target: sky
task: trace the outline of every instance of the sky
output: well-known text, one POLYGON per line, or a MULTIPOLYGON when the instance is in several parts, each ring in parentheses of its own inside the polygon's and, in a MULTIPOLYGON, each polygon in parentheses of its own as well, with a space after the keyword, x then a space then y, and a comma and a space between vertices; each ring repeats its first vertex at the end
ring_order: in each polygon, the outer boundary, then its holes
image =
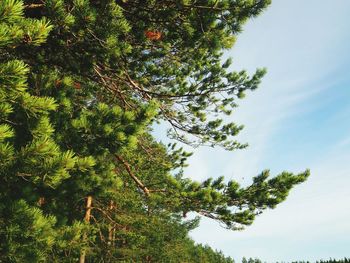
POLYGON ((307 182, 294 188, 287 200, 273 210, 269 210, 258 217, 254 223, 243 231, 236 232, 223 229, 218 223, 204 218, 200 226, 190 234, 196 242, 207 244, 240 262, 242 257, 256 257, 267 262, 302 260, 311 260, 350 257, 350 81, 350 0, 275 0, 266 12, 247 23, 239 36, 235 47, 224 55, 233 57, 234 64, 232 70, 245 69, 252 73, 257 67, 265 67, 269 70, 259 89, 247 95, 231 118, 238 124, 244 124, 245 128, 237 138, 241 142, 249 142, 249 149, 227 152, 221 149, 197 148, 194 152, 185 171, 185 175, 196 180, 202 180, 209 176, 217 177, 223 175, 229 179, 234 179, 244 184, 250 182, 251 178, 267 168, 275 175, 283 171, 300 172, 307 168, 311 169, 311 177, 307 182))
POLYGON ((240 262, 243 256, 257 258, 265 262, 307 260, 314 261, 322 259, 350 257, 350 0, 274 0, 272 4, 263 14, 247 23, 234 48, 226 52, 225 57, 232 56, 234 63, 231 70, 245 69, 253 73, 257 67, 266 67, 268 72, 259 89, 251 93, 243 100, 239 101, 239 106, 232 116, 232 120, 239 124, 244 124, 245 128, 237 138, 241 143, 248 142, 250 146, 246 149, 229 152, 219 149, 197 148, 189 161, 189 167, 185 169, 185 176, 201 181, 209 177, 217 177, 223 175, 228 179, 234 179, 243 184, 248 184, 252 177, 269 168, 274 176, 285 170, 297 173, 309 168, 312 172, 309 180, 293 189, 287 200, 272 210, 266 211, 256 219, 253 225, 240 232, 229 231, 221 227, 217 222, 203 218, 200 227, 191 232, 192 238, 199 243, 207 244, 240 262))

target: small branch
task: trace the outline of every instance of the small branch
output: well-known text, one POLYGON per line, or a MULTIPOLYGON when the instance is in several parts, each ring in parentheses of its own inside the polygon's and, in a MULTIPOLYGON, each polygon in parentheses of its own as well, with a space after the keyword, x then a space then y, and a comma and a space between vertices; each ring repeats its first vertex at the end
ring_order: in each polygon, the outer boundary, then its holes
POLYGON ((131 170, 129 163, 126 162, 121 156, 117 155, 115 155, 116 159, 122 163, 127 171, 129 175, 134 181, 140 189, 142 189, 146 196, 148 197, 150 194, 150 192, 148 188, 135 176, 131 170))
POLYGON ((221 8, 216 7, 216 2, 214 6, 209 6, 193 5, 182 5, 186 8, 197 9, 207 10, 222 11, 226 11, 229 9, 221 8))
POLYGON ((18 172, 17 175, 17 176, 24 177, 28 177, 33 176, 33 174, 25 173, 18 172))
POLYGON ((43 7, 44 6, 43 2, 42 4, 33 4, 23 6, 26 8, 31 8, 31 9, 43 7))
POLYGON ((210 213, 209 213, 205 211, 198 211, 197 213, 201 215, 212 219, 217 220, 218 218, 210 213))

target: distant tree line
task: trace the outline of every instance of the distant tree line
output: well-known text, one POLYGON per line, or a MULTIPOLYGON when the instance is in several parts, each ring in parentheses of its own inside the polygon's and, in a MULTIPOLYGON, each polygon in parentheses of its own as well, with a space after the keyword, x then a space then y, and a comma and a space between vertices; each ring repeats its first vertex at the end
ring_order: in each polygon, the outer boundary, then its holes
MULTIPOLYGON (((345 257, 346 258, 340 259, 333 259, 331 258, 327 260, 319 260, 315 262, 317 263, 349 263, 350 261, 350 259, 345 257)), ((242 262, 243 263, 262 263, 263 261, 259 259, 255 258, 248 258, 243 257, 242 262)), ((310 263, 314 261, 302 260, 304 261, 293 261, 290 263, 310 263)), ((287 263, 284 261, 280 262, 275 262, 278 263, 287 263)))
MULTIPOLYGON (((327 260, 320 260, 315 262, 318 263, 349 263, 350 261, 350 259, 348 258, 341 259, 337 260, 339 259, 333 259, 331 258, 327 260)), ((308 263, 312 261, 310 261, 294 261, 291 263, 308 263)))

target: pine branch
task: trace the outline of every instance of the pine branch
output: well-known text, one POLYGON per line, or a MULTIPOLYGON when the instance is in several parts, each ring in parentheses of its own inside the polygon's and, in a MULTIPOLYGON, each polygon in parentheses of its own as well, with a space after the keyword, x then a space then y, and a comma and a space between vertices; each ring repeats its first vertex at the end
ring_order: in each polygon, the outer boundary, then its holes
POLYGON ((135 176, 131 170, 130 165, 127 161, 124 160, 121 156, 117 155, 115 155, 116 159, 122 163, 127 171, 129 175, 134 181, 140 189, 144 192, 146 196, 149 196, 150 194, 150 192, 148 188, 135 176))

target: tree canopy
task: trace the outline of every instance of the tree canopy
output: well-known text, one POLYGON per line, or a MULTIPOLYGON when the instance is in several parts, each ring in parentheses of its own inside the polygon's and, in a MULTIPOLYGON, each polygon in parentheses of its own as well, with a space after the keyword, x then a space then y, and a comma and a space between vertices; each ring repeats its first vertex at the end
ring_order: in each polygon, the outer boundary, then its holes
POLYGON ((170 127, 168 135, 173 139, 192 146, 206 145, 217 146, 232 150, 247 147, 234 139, 243 126, 226 121, 246 91, 257 88, 266 70, 260 69, 250 77, 245 71, 233 72, 228 69, 232 60, 222 61, 223 51, 232 47, 244 21, 261 13, 270 4, 269 0, 179 0, 175 1, 99 0, 2 0, 0 7, 0 262, 86 262, 111 262, 133 260, 145 262, 232 262, 232 260, 206 246, 197 245, 188 236, 188 232, 198 225, 198 218, 190 220, 183 219, 189 211, 219 221, 225 227, 236 230, 253 223, 255 216, 285 200, 290 190, 307 179, 309 171, 296 174, 285 172, 271 178, 268 170, 254 177, 252 185, 242 187, 236 181, 214 176, 202 182, 196 182, 183 175, 183 169, 190 154, 175 144, 165 145, 151 136, 151 126, 160 121, 166 121, 170 127))

